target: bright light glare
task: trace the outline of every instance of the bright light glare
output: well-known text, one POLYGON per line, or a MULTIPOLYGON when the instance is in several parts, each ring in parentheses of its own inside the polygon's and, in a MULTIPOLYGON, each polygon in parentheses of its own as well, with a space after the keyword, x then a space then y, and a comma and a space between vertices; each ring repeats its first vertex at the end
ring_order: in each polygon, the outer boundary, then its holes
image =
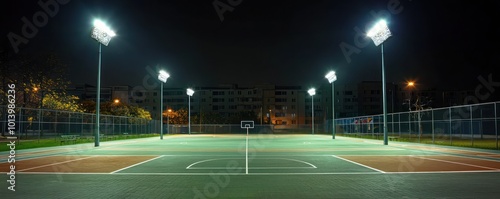
POLYGON ((367 36, 371 38, 376 46, 380 45, 381 44, 392 35, 387 25, 387 23, 385 20, 381 20, 375 24, 373 28, 372 28, 368 31, 367 36))
POLYGON ((329 83, 331 83, 337 80, 337 75, 336 77, 335 71, 331 71, 324 77, 328 79, 329 83))
POLYGON ((159 73, 158 79, 164 83, 166 83, 167 79, 170 77, 169 73, 165 72, 164 70, 160 70, 159 73))
POLYGON ((101 30, 106 33, 111 37, 117 36, 116 35, 116 33, 109 28, 105 23, 98 19, 97 19, 95 20, 94 21, 94 27, 95 27, 101 30))
POLYGON ((314 96, 316 93, 315 89, 313 88, 312 88, 308 90, 308 92, 310 96, 314 96))
POLYGON ((414 86, 414 82, 412 81, 411 81, 406 84, 409 86, 414 86))
POLYGON ((95 21, 94 19, 94 27, 92 31, 91 37, 95 39, 102 44, 106 46, 108 45, 112 37, 116 36, 116 33, 109 28, 109 27, 105 25, 105 23, 101 21, 96 19, 95 21))
POLYGON ((189 88, 187 90, 187 95, 192 96, 194 94, 194 90, 193 90, 189 88))

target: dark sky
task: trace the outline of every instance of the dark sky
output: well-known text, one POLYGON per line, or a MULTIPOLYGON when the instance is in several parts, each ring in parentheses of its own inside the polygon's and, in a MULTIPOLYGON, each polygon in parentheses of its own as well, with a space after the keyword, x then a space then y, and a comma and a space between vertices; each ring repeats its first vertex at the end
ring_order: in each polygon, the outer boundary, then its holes
MULTIPOLYGON (((381 81, 381 51, 368 38, 360 37, 378 18, 373 13, 390 13, 385 17, 393 34, 384 44, 385 62, 387 81, 399 83, 415 78, 422 87, 474 88, 479 84, 478 77, 492 74, 493 80, 500 80, 497 70, 500 59, 500 13, 500 4, 495 1, 443 1, 401 0, 363 1, 359 0, 339 1, 279 1, 241 0, 240 5, 232 6, 225 0, 217 0, 233 9, 223 14, 224 20, 220 19, 213 5, 214 0, 123 1, 71 0, 48 18, 47 24, 38 28, 38 33, 25 44, 20 45, 19 53, 56 51, 69 66, 69 80, 75 83, 95 84, 97 79, 98 43, 90 37, 93 18, 99 18, 107 22, 117 34, 108 47, 103 47, 102 85, 142 85, 143 79, 148 76, 147 65, 155 70, 159 64, 172 75, 166 86, 184 87, 189 86, 203 86, 234 83, 248 85, 267 83, 282 85, 310 86, 325 83, 324 75, 331 69, 336 70, 339 84, 353 84, 363 80, 381 81), (347 58, 340 47, 342 43, 356 47, 358 51, 347 58), (390 7, 398 2, 397 13, 390 7)), ((32 22, 33 16, 43 10, 36 1, 18 0, 2 5, 1 30, 2 44, 12 50, 7 36, 9 32, 22 36, 23 16, 32 22)), ((56 0, 42 0, 52 2, 56 0)))

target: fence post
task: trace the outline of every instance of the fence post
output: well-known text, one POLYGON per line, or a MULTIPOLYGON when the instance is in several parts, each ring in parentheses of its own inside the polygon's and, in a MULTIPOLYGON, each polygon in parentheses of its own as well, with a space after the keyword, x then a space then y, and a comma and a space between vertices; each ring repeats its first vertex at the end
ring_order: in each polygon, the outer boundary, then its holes
POLYGON ((81 129, 80 136, 83 137, 84 127, 84 114, 82 113, 80 113, 81 121, 81 129))
MULTIPOLYGON (((19 117, 18 122, 19 120, 18 124, 19 122, 19 138, 22 137, 22 128, 23 130, 22 125, 22 112, 23 108, 21 108, 23 107, 19 108, 19 117)), ((27 140, 27 134, 26 132, 25 137, 27 140)))
POLYGON ((42 119, 41 121, 42 113, 42 109, 39 109, 38 114, 39 112, 38 121, 38 142, 40 141, 41 137, 41 131, 42 133, 41 129, 41 125, 42 119))
POLYGON ((68 133, 71 134, 71 112, 68 112, 68 123, 67 121, 68 125, 68 133))
POLYGON ((58 116, 58 111, 55 111, 55 117, 54 130, 56 135, 58 135, 57 130, 58 119, 57 114, 58 116))
POLYGON ((450 145, 452 145, 452 122, 451 117, 452 119, 451 111, 451 107, 448 108, 449 112, 449 129, 450 139, 449 137, 450 141, 450 145))
POLYGON ((469 105, 470 117, 470 129, 471 133, 470 131, 471 135, 471 147, 475 146, 474 145, 474 134, 472 124, 473 126, 472 117, 473 117, 472 112, 472 105, 469 105))
POLYGON ((431 125, 432 131, 431 129, 432 138, 432 142, 434 145, 435 141, 435 133, 434 118, 434 110, 431 110, 431 121, 432 121, 431 125))
POLYGON ((494 115, 495 127, 496 147, 497 151, 499 148, 498 132, 498 131, 497 124, 498 126, 497 122, 498 124, 497 117, 497 108, 496 104, 497 104, 495 101, 494 106, 494 115))
POLYGON ((399 125, 398 129, 399 133, 399 137, 401 137, 401 114, 398 114, 398 127, 399 125))

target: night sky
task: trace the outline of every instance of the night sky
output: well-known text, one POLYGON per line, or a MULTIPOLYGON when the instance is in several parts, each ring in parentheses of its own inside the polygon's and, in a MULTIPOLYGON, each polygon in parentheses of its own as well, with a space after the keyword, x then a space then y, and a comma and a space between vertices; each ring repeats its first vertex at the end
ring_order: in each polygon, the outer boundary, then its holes
MULTIPOLYGON (((49 16, 46 24, 38 28, 38 33, 25 44, 19 44, 19 53, 31 53, 53 51, 60 55, 68 65, 70 81, 76 84, 86 83, 95 85, 97 80, 98 43, 90 37, 93 19, 101 18, 118 34, 107 47, 103 47, 102 86, 119 85, 139 86, 148 74, 146 67, 156 70, 159 65, 171 74, 166 87, 208 86, 222 84, 254 85, 267 83, 281 85, 317 86, 326 83, 324 76, 330 69, 336 70, 339 84, 353 84, 363 81, 381 81, 381 50, 363 35, 378 18, 374 14, 383 12, 393 35, 384 44, 386 75, 388 82, 402 83, 408 80, 416 80, 421 87, 472 89, 479 84, 478 76, 486 77, 492 73, 493 80, 500 80, 496 71, 500 62, 500 11, 500 4, 495 1, 438 1, 404 0, 362 1, 358 0, 340 1, 303 1, 217 0, 189 1, 183 0, 143 1, 93 0, 83 1, 73 0, 60 6, 53 16, 49 16), (224 12, 222 22, 214 6, 214 2, 233 10, 224 12), (345 56, 341 47, 348 45, 356 49, 350 56, 345 56)), ((2 47, 13 51, 7 36, 9 32, 22 36, 23 16, 33 22, 33 15, 43 10, 36 1, 18 0, 2 4, 1 25, 2 47)))

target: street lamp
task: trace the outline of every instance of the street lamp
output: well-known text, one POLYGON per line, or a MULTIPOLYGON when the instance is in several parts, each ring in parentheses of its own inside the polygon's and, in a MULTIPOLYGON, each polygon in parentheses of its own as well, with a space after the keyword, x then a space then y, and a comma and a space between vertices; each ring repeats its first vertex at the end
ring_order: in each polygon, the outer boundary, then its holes
POLYGON ((193 94, 194 94, 194 90, 193 90, 190 88, 187 89, 188 101, 188 133, 191 134, 190 116, 191 115, 190 108, 190 99, 193 94))
POLYGON ((167 111, 167 134, 169 134, 169 116, 172 111, 173 110, 169 108, 167 111))
POLYGON ((95 147, 99 147, 99 142, 100 120, 100 90, 101 68, 102 45, 108 46, 109 43, 112 38, 112 37, 116 36, 115 32, 110 29, 105 23, 101 21, 96 19, 95 21, 94 19, 94 27, 92 30, 91 37, 97 40, 99 44, 99 60, 98 67, 97 88, 96 111, 96 122, 95 143, 95 147))
POLYGON ((314 134, 314 96, 316 93, 316 92, 314 88, 312 88, 308 90, 309 95, 311 96, 312 108, 312 134, 314 134))
POLYGON ((163 84, 166 83, 167 79, 171 76, 168 73, 163 70, 161 70, 159 71, 158 80, 160 80, 161 81, 160 86, 160 139, 163 139, 163 84))
POLYGON ((383 50, 383 42, 387 39, 392 35, 389 29, 385 20, 381 20, 375 24, 373 28, 368 31, 367 36, 371 38, 376 46, 377 46, 381 45, 382 67, 382 79, 383 101, 383 123, 384 141, 384 145, 388 145, 387 128, 387 102, 386 91, 385 76, 385 72, 383 50))
POLYGON ((413 81, 409 81, 408 83, 407 81, 407 85, 409 92, 409 101, 408 99, 409 107, 409 111, 411 111, 411 104, 412 94, 412 90, 410 89, 414 88, 415 84, 413 81))
POLYGON ((330 71, 325 77, 328 81, 328 82, 332 84, 332 139, 335 139, 335 133, 336 129, 335 124, 335 109, 334 88, 334 83, 337 79, 337 77, 335 73, 335 71, 330 71))
POLYGON ((412 92, 412 88, 416 87, 415 86, 415 83, 413 81, 409 81, 408 83, 407 81, 407 85, 409 93, 408 105, 409 109, 408 116, 408 122, 409 132, 411 135, 411 126, 412 128, 411 121, 411 106, 412 92))

